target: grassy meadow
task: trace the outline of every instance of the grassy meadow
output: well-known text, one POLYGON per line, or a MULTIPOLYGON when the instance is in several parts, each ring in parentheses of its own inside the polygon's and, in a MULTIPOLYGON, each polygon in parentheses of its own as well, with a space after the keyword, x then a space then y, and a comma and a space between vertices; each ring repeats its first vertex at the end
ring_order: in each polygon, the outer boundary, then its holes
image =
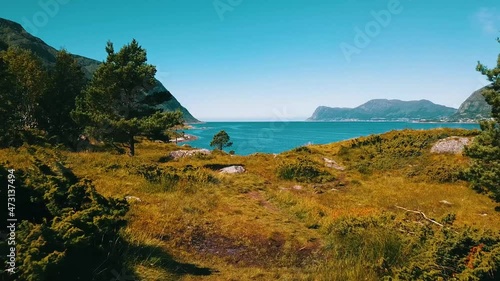
POLYGON ((468 167, 469 159, 459 154, 430 154, 430 148, 437 140, 450 136, 473 136, 478 132, 462 130, 437 129, 422 131, 398 131, 330 144, 303 147, 276 155, 258 153, 248 156, 238 156, 216 151, 211 154, 173 160, 167 156, 179 146, 142 140, 136 146, 136 156, 132 157, 109 151, 75 153, 52 147, 30 146, 0 150, 0 161, 6 166, 29 172, 35 162, 40 161, 51 167, 57 162, 69 169, 78 177, 91 180, 98 193, 106 197, 129 198, 130 209, 126 215, 126 226, 119 232, 125 242, 116 246, 125 260, 122 268, 113 269, 116 280, 381 280, 498 280, 500 260, 500 212, 494 210, 499 206, 489 198, 470 189, 463 177, 463 171, 468 167), (243 165, 247 172, 240 174, 219 174, 218 169, 230 165, 243 165), (334 160, 342 169, 326 166, 324 158, 334 160))

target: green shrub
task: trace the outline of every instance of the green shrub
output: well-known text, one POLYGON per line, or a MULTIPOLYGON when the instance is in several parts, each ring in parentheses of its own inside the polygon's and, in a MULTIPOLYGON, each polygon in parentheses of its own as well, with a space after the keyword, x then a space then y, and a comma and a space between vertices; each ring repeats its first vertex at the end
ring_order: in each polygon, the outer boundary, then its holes
MULTIPOLYGON (((380 135, 376 135, 355 139, 340 147, 338 154, 344 163, 364 174, 369 174, 375 170, 405 170, 409 165, 413 165, 417 162, 421 161, 429 154, 432 144, 441 139, 452 136, 470 136, 477 135, 478 131, 458 129, 436 129, 432 130, 420 131, 412 130, 394 131, 380 135)), ((448 170, 441 170, 434 175, 437 181, 453 181, 457 179, 457 175, 451 174, 446 175, 442 173, 448 173, 448 170)))
POLYGON ((429 240, 418 256, 413 257, 407 266, 397 270, 395 277, 402 280, 483 280, 488 281, 499 280, 500 276, 500 236, 491 232, 475 230, 468 228, 461 229, 457 231, 448 228, 444 228, 434 234, 429 240))
POLYGON ((158 165, 150 164, 142 164, 138 165, 127 165, 126 167, 129 172, 133 174, 140 175, 150 182, 155 183, 159 183, 162 178, 163 172, 163 171, 158 165))
POLYGON ((306 146, 302 146, 295 148, 291 150, 291 152, 298 153, 300 153, 311 154, 312 152, 310 148, 306 146))
POLYGON ((324 249, 338 261, 349 266, 351 271, 350 276, 371 276, 376 275, 380 279, 391 280, 500 280, 500 234, 487 231, 482 231, 465 227, 460 228, 453 226, 455 214, 449 214, 440 219, 445 223, 444 227, 440 227, 424 219, 419 214, 408 214, 404 217, 389 216, 346 218, 340 219, 327 227, 327 242, 324 249))
MULTIPOLYGON (((70 170, 61 165, 54 168, 37 158, 28 170, 16 170, 16 193, 20 212, 16 212, 17 218, 22 223, 18 224, 17 237, 17 261, 18 271, 14 278, 18 280, 36 281, 53 280, 109 280, 112 276, 109 271, 110 267, 121 267, 123 262, 117 246, 121 240, 118 232, 126 224, 123 217, 128 210, 128 205, 125 200, 106 198, 97 193, 90 180, 77 178, 70 170)), ((5 168, 0 164, 0 182, 5 183, 7 175, 5 168)))
POLYGON ((173 167, 162 168, 155 165, 141 165, 136 168, 135 173, 143 175, 146 180, 148 180, 149 184, 144 186, 148 192, 163 192, 168 191, 183 190, 191 193, 196 192, 196 189, 203 186, 219 183, 219 179, 211 173, 203 168, 194 167, 190 165, 188 165, 181 169, 177 169, 173 167))
POLYGON ((352 274, 357 276, 368 275, 377 275, 381 277, 385 275, 390 275, 391 269, 403 266, 405 261, 412 248, 406 239, 398 233, 398 229, 387 227, 395 217, 369 217, 361 218, 347 218, 341 219, 328 227, 328 240, 326 245, 326 249, 333 254, 334 258, 347 264, 360 272, 352 274))
MULTIPOLYGON (((466 168, 464 164, 459 163, 453 159, 447 160, 445 155, 437 160, 425 160, 421 163, 416 165, 412 165, 408 172, 406 174, 408 177, 423 181, 445 183, 456 182, 463 179, 463 175, 466 168)), ((453 155, 448 157, 454 157, 453 155)))
POLYGON ((333 180, 334 178, 332 175, 325 171, 320 170, 315 162, 305 159, 298 159, 297 161, 285 163, 279 166, 277 170, 277 174, 279 178, 286 180, 293 180, 299 182, 324 182, 333 180))

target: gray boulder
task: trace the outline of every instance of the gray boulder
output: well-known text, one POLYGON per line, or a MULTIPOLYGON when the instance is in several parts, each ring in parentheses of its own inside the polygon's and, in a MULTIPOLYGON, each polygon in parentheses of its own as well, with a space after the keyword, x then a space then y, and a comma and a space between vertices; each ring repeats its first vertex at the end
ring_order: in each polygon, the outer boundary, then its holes
POLYGON ((459 137, 454 136, 439 140, 437 143, 435 143, 431 149, 431 153, 442 153, 455 154, 459 154, 463 151, 465 146, 469 144, 471 142, 471 138, 463 137, 459 137))
POLYGON ((325 162, 325 166, 331 168, 341 171, 345 170, 345 167, 344 167, 340 165, 335 161, 327 158, 323 158, 323 159, 325 162))
POLYGON ((227 174, 235 174, 244 173, 246 171, 244 167, 242 166, 228 166, 230 167, 226 167, 219 170, 220 173, 227 174))

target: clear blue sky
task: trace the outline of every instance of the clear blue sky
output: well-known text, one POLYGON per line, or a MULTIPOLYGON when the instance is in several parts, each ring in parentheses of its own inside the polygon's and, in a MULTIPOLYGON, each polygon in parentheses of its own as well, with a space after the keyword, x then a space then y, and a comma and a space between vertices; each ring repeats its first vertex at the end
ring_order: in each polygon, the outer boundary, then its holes
POLYGON ((374 98, 390 98, 406 100, 427 99, 440 104, 457 107, 475 90, 486 83, 475 70, 478 59, 489 65, 495 64, 500 48, 494 39, 500 35, 500 1, 496 0, 417 0, 211 0, 33 0, 3 1, 0 16, 19 22, 28 30, 52 46, 99 60, 105 60, 104 46, 108 40, 114 42, 117 49, 135 37, 148 52, 149 62, 157 66, 159 79, 195 117, 205 121, 222 120, 298 120, 308 118, 317 106, 354 107, 374 98))

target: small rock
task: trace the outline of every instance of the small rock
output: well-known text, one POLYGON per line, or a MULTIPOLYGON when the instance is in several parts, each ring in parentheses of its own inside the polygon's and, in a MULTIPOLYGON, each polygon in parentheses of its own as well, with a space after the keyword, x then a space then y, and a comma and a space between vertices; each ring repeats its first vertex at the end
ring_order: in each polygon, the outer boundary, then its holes
POLYGON ((303 188, 303 187, 299 185, 296 185, 292 187, 294 190, 302 190, 303 188))
POLYGON ((325 162, 325 166, 331 168, 333 168, 340 171, 346 170, 344 169, 346 168, 340 165, 335 161, 327 158, 323 158, 323 159, 325 162))
POLYGON ((245 168, 242 166, 228 166, 230 167, 226 167, 219 170, 220 173, 229 174, 236 174, 243 173, 245 172, 245 168))
POLYGON ((452 205, 452 203, 446 200, 443 200, 439 201, 439 202, 445 205, 452 205))
POLYGON ((142 201, 139 197, 133 196, 125 196, 126 201, 131 202, 142 202, 142 201))

